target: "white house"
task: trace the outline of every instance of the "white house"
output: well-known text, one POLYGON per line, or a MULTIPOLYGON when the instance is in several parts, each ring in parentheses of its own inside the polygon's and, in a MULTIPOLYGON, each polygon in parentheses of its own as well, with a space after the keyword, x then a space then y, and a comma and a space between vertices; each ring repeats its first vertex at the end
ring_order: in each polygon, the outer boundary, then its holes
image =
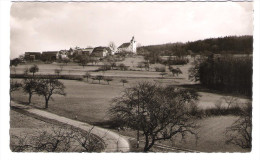
POLYGON ((136 42, 134 38, 134 36, 133 36, 130 42, 126 43, 124 43, 117 48, 117 53, 120 52, 122 52, 123 51, 136 53, 136 42))
POLYGON ((101 47, 95 47, 92 52, 91 55, 91 56, 96 57, 104 57, 108 55, 109 55, 110 49, 109 47, 103 47, 99 46, 101 47))

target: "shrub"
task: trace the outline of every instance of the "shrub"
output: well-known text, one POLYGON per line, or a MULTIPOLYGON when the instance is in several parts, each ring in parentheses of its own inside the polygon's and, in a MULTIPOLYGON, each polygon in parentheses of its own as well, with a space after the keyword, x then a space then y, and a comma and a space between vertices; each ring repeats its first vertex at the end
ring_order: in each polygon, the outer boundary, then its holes
POLYGON ((155 71, 158 72, 165 72, 166 71, 165 67, 155 67, 155 71))
POLYGON ((122 63, 118 65, 119 69, 124 71, 129 69, 128 68, 125 64, 124 64, 122 63))
POLYGON ((106 64, 101 66, 100 66, 98 70, 100 71, 104 71, 111 70, 111 65, 106 64))
POLYGON ((119 81, 123 83, 123 87, 125 83, 129 83, 128 82, 126 79, 122 79, 119 81))
POLYGON ((168 65, 184 65, 188 63, 189 63, 189 59, 187 58, 180 57, 176 57, 174 58, 170 58, 166 60, 163 61, 162 59, 161 64, 168 65))
POLYGON ((113 81, 113 79, 109 77, 104 77, 104 82, 105 80, 108 84, 109 86, 109 82, 112 81, 113 81))

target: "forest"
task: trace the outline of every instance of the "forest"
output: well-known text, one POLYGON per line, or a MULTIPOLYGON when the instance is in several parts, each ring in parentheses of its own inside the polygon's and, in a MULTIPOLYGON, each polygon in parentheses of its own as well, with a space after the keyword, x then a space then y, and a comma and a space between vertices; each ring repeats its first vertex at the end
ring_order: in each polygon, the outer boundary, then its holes
POLYGON ((209 55, 211 56, 201 58, 194 61, 194 65, 189 70, 189 78, 195 81, 200 81, 201 84, 209 89, 220 90, 227 92, 238 93, 250 97, 252 96, 252 78, 253 70, 252 66, 253 66, 252 56, 248 56, 236 57, 228 55, 224 55, 220 57, 214 57, 214 55, 209 55))
POLYGON ((212 38, 190 42, 182 43, 170 43, 158 45, 154 45, 138 47, 137 50, 139 54, 152 54, 152 55, 156 54, 160 56, 182 56, 194 54, 207 54, 211 53, 216 54, 252 54, 253 48, 253 36, 250 36, 246 35, 244 36, 229 36, 216 38, 212 38))

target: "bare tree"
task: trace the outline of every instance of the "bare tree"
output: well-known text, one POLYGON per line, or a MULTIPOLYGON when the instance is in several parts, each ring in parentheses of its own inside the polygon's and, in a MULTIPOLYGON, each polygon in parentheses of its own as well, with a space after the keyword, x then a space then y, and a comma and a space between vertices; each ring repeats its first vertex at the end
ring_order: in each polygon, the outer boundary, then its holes
POLYGON ((55 70, 55 75, 56 73, 58 77, 62 71, 61 69, 55 69, 54 72, 55 70))
POLYGON ((132 66, 133 68, 134 66, 134 60, 131 60, 132 66))
POLYGON ((45 100, 45 108, 48 108, 48 103, 52 95, 55 94, 61 95, 65 96, 66 94, 64 90, 65 88, 64 84, 57 79, 54 79, 50 78, 48 79, 44 79, 40 80, 38 86, 36 87, 36 91, 38 95, 44 96, 45 100))
POLYGON ((88 81, 88 80, 91 76, 89 72, 86 72, 84 76, 86 79, 87 77, 87 83, 88 81))
POLYGON ((22 87, 22 84, 16 81, 13 81, 13 79, 11 79, 10 84, 10 93, 11 93, 18 90, 22 87))
POLYGON ((231 96, 226 96, 221 98, 226 102, 227 106, 227 108, 233 107, 231 106, 234 105, 234 103, 235 103, 239 100, 235 97, 231 96))
POLYGON ((99 82, 100 85, 100 81, 105 77, 101 75, 97 75, 96 78, 99 82))
POLYGON ((176 68, 171 68, 170 71, 172 72, 173 76, 177 75, 178 78, 179 74, 182 74, 182 71, 178 68, 174 69, 176 68))
POLYGON ((27 76, 29 72, 29 70, 30 69, 26 68, 24 70, 24 75, 27 76))
POLYGON ((87 67, 87 63, 90 62, 89 56, 85 55, 79 55, 75 57, 75 58, 79 65, 80 65, 84 68, 86 65, 87 67))
POLYGON ((36 93, 36 89, 39 84, 39 79, 32 77, 33 78, 28 77, 28 78, 23 79, 23 83, 22 88, 23 88, 23 92, 28 93, 29 97, 28 98, 28 104, 32 103, 31 102, 31 99, 33 94, 36 93))
POLYGON ((138 62, 138 63, 137 67, 141 69, 141 71, 143 67, 144 69, 144 65, 143 62, 138 62))
POLYGON ((129 83, 128 82, 126 79, 122 79, 119 81, 123 83, 123 87, 125 83, 129 83))
POLYGON ((10 140, 10 147, 13 152, 20 152, 29 151, 33 151, 33 147, 30 142, 31 142, 27 136, 28 136, 27 134, 23 136, 22 135, 18 136, 15 135, 11 135, 10 140))
POLYGON ((112 81, 113 81, 113 79, 109 77, 105 77, 104 80, 105 81, 108 83, 109 86, 109 82, 112 81))
POLYGON ((117 63, 113 61, 109 63, 111 64, 110 65, 112 70, 118 65, 115 64, 117 63))
POLYGON ((35 73, 39 71, 39 67, 35 64, 29 68, 29 72, 33 73, 33 77, 35 73))
POLYGON ((64 63, 67 65, 70 61, 70 59, 69 58, 65 58, 62 60, 63 62, 64 63))
POLYGON ((161 78, 165 77, 163 76, 168 74, 166 72, 162 72, 159 74, 163 77, 161 78))
POLYGON ((67 129, 61 127, 55 128, 53 126, 51 132, 45 131, 41 131, 37 134, 39 135, 34 136, 31 138, 33 142, 34 150, 40 152, 45 152, 43 151, 52 152, 56 152, 67 151, 70 149, 72 140, 71 140, 73 135, 72 132, 67 129))
POLYGON ((113 99, 112 108, 110 109, 110 113, 115 120, 120 121, 120 125, 126 126, 136 130, 141 130, 145 140, 144 152, 148 152, 152 148, 156 141, 171 139, 175 135, 180 134, 184 137, 188 133, 196 135, 195 130, 197 126, 193 122, 190 105, 192 103, 198 99, 198 94, 192 90, 173 88, 175 87, 163 87, 147 82, 142 82, 134 87, 125 89, 122 96, 117 98, 113 99))
POLYGON ((81 151, 86 152, 101 152, 103 148, 103 146, 102 141, 98 140, 96 140, 98 139, 91 134, 92 129, 93 131, 94 125, 87 133, 74 129, 73 138, 79 145, 82 148, 81 151))
POLYGON ((252 104, 248 102, 246 107, 244 107, 243 113, 231 126, 226 129, 226 136, 227 138, 226 143, 229 144, 233 144, 238 146, 242 148, 247 148, 251 149, 252 145, 252 104))
POLYGON ((10 146, 12 151, 17 152, 29 152, 27 151, 36 152, 66 152, 70 151, 87 152, 101 152, 104 148, 104 146, 101 140, 92 135, 91 132, 93 128, 88 131, 89 132, 82 131, 78 129, 66 127, 61 127, 63 126, 56 127, 52 126, 50 130, 40 130, 36 131, 33 135, 29 134, 17 136, 13 135, 11 137, 11 142, 10 146))

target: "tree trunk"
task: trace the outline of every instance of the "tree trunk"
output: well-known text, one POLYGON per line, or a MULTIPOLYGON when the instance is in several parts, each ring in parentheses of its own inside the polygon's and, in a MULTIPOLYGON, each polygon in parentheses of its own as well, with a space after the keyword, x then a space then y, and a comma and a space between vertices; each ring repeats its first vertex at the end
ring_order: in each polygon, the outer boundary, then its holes
POLYGON ((147 152, 151 149, 155 142, 154 137, 153 138, 151 143, 149 145, 149 136, 147 135, 145 135, 145 143, 144 152, 147 152))
POLYGON ((49 99, 45 99, 45 106, 46 110, 48 107, 48 103, 49 99))
POLYGON ((146 152, 150 150, 154 144, 155 140, 153 139, 150 145, 146 148, 146 152))
POLYGON ((145 134, 145 143, 144 152, 148 152, 149 139, 147 134, 146 136, 145 134))
POLYGON ((29 94, 28 104, 32 103, 31 102, 32 94, 29 94))

